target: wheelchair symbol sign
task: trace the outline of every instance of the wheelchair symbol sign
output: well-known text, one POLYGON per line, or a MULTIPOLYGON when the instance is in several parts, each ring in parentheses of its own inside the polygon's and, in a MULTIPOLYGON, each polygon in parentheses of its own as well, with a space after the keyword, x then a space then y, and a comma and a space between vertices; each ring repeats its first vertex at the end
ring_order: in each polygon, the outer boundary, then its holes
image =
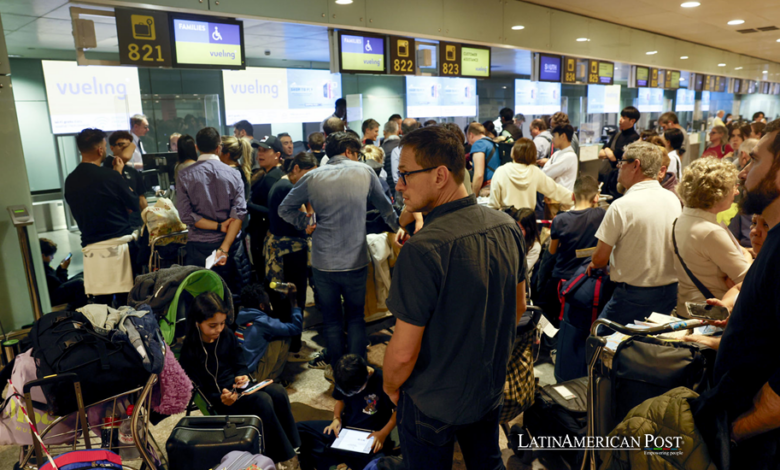
POLYGON ((218 27, 216 26, 214 27, 214 31, 212 34, 212 39, 215 41, 222 41, 223 39, 221 35, 218 30, 218 27))

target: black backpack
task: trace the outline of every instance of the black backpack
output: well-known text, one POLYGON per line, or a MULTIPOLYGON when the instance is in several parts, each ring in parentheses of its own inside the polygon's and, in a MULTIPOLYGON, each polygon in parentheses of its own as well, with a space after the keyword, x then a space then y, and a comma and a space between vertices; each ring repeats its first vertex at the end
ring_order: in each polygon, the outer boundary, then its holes
MULTIPOLYGON (((107 337, 96 332, 87 318, 80 312, 61 311, 45 315, 33 325, 29 335, 32 343, 38 378, 70 372, 78 374, 85 406, 101 400, 120 394, 141 386, 148 380, 149 373, 144 369, 141 358, 126 339, 117 337, 111 340, 117 331, 111 331, 107 337)), ((76 411, 78 407, 73 387, 42 386, 48 405, 48 411, 56 416, 61 416, 76 411)))

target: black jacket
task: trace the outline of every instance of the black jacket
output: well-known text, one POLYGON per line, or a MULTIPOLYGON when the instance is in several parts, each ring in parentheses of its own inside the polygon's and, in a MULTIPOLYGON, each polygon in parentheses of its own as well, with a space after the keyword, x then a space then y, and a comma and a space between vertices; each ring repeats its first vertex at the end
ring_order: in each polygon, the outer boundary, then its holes
POLYGON ((186 373, 198 386, 206 397, 212 404, 221 402, 220 398, 222 389, 231 390, 237 376, 249 375, 249 371, 245 362, 242 349, 234 333, 229 327, 225 327, 217 341, 211 344, 203 343, 197 338, 192 343, 186 342, 182 349, 179 361, 186 373), (215 367, 213 355, 215 351, 218 367, 215 367), (207 356, 209 368, 206 370, 207 356), (216 375, 216 383, 212 375, 216 375))

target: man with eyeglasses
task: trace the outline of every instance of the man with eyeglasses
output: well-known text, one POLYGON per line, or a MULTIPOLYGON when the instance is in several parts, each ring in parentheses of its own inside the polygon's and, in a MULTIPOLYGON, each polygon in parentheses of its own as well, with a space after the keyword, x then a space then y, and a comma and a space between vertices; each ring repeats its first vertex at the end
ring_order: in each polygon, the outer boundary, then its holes
MULTIPOLYGON (((328 136, 325 148, 328 159, 327 163, 305 174, 284 199, 278 209, 280 217, 303 231, 308 225, 316 225, 312 237, 312 256, 313 278, 318 294, 325 327, 325 337, 330 364, 335 364, 342 355, 349 353, 365 357, 368 343, 363 315, 364 311, 369 258, 366 234, 366 212, 369 199, 394 232, 399 228, 398 217, 383 190, 377 175, 371 167, 359 162, 361 143, 358 138, 346 132, 336 132, 328 136), (300 212, 301 205, 310 203, 315 214, 300 212), (347 324, 348 347, 345 348, 343 325, 347 324)), ((332 380, 332 368, 326 369, 326 379, 332 380)))
POLYGON ((145 136, 148 132, 150 128, 146 116, 137 113, 130 118, 130 124, 131 128, 130 133, 132 137, 132 141, 136 148, 133 153, 130 163, 137 169, 142 170, 143 168, 143 163, 142 154, 146 153, 140 140, 140 138, 145 136))
POLYGON ((387 305, 396 318, 396 327, 383 361, 384 390, 398 406, 399 433, 405 466, 409 470, 452 469, 454 441, 459 443, 467 469, 503 469, 498 432, 508 358, 515 339, 517 322, 525 311, 525 282, 526 272, 523 235, 516 222, 506 214, 477 204, 475 195, 469 195, 463 183, 465 172, 464 147, 457 135, 443 127, 433 126, 411 132, 403 137, 396 189, 403 197, 407 211, 425 214, 425 225, 409 239, 404 233, 399 238, 404 244, 396 263, 387 305))
POLYGON ((622 325, 643 319, 653 313, 670 314, 677 304, 677 277, 674 265, 674 250, 672 240, 672 225, 681 214, 680 202, 676 196, 662 187, 656 179, 662 165, 663 149, 649 142, 637 141, 627 146, 618 165, 618 183, 626 188, 624 196, 611 204, 596 234, 598 240, 588 271, 609 267, 611 279, 618 284, 613 296, 603 310, 599 318, 606 318, 622 325))

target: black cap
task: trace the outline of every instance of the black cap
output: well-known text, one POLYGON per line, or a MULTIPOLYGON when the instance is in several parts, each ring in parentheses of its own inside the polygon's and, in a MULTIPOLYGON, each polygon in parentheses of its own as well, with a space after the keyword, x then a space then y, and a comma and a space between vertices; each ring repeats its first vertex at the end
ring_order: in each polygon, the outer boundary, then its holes
POLYGON ((271 149, 277 152, 281 153, 283 150, 282 144, 280 140, 274 136, 267 136, 258 142, 252 142, 252 147, 256 148, 271 149))

